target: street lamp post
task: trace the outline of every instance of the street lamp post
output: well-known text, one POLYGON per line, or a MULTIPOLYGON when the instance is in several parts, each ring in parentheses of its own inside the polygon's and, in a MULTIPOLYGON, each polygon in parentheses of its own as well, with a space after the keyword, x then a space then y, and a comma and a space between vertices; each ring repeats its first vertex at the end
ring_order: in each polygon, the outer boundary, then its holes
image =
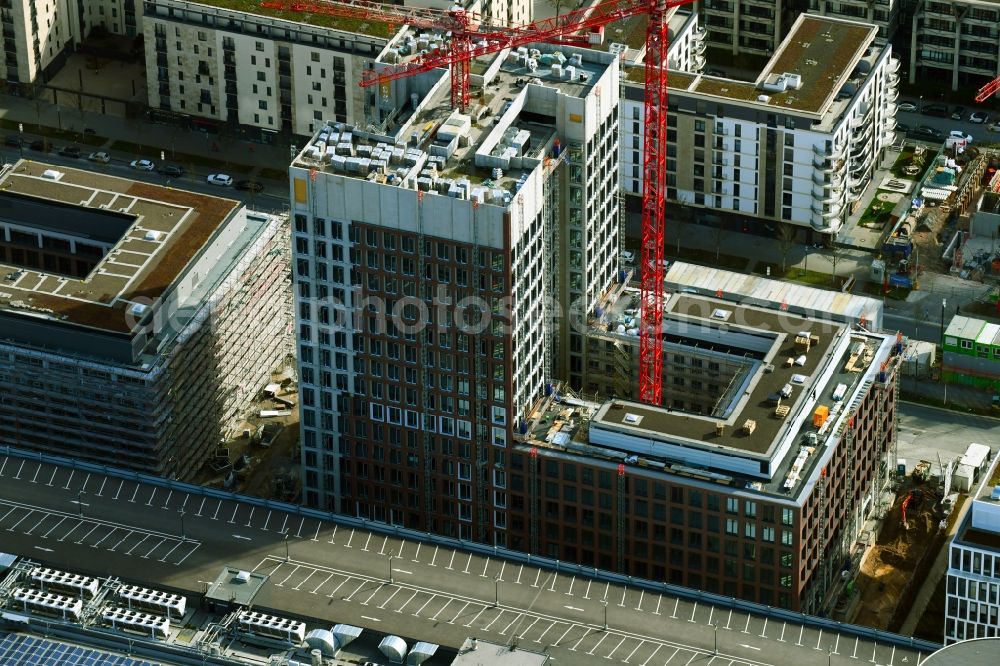
POLYGON ((285 560, 287 563, 290 559, 289 548, 288 540, 289 536, 287 533, 284 535, 284 539, 286 554, 285 560))
POLYGON ((78 497, 77 501, 78 505, 79 515, 82 519, 83 515, 83 508, 82 497, 83 491, 82 489, 78 491, 78 497))
POLYGON ((184 517, 185 513, 183 509, 179 510, 180 521, 181 535, 182 539, 186 538, 184 523, 184 517))
POLYGON ((499 583, 501 579, 499 573, 494 577, 495 589, 494 603, 493 606, 495 607, 499 607, 499 583))
POLYGON ((393 573, 393 567, 392 567, 394 556, 393 554, 389 554, 388 559, 388 584, 394 584, 393 573))
POLYGON ((608 601, 602 598, 601 603, 603 607, 603 630, 607 631, 608 627, 608 601))
POLYGON ((23 141, 24 141, 23 137, 24 127, 23 123, 19 123, 18 126, 20 136, 19 145, 20 152, 20 156, 23 160, 23 141))
POLYGON ((717 655, 719 654, 718 639, 718 622, 712 624, 714 631, 714 654, 717 655))

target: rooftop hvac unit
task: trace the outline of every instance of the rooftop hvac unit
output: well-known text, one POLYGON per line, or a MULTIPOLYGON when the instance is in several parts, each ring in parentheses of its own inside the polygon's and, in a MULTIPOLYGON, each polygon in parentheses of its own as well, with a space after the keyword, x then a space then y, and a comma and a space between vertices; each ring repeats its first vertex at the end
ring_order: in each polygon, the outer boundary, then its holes
POLYGON ((54 593, 25 588, 15 588, 12 592, 12 598, 21 604, 23 609, 34 614, 44 615, 74 621, 79 620, 82 609, 82 600, 54 593))
POLYGON ((305 622, 265 614, 253 611, 243 611, 239 617, 239 630, 247 635, 263 637, 274 640, 298 644, 305 640, 305 622))
POLYGON ((91 597, 97 595, 98 585, 97 579, 43 567, 35 567, 30 574, 31 580, 38 584, 44 589, 57 589, 91 597))
POLYGON ((117 596, 125 602, 129 608, 137 608, 168 617, 180 618, 184 616, 186 609, 186 597, 170 593, 148 589, 132 585, 123 585, 117 591, 117 596))
POLYGON ((101 611, 101 618, 104 623, 121 630, 147 635, 164 640, 169 637, 170 622, 168 618, 118 607, 108 607, 101 611))

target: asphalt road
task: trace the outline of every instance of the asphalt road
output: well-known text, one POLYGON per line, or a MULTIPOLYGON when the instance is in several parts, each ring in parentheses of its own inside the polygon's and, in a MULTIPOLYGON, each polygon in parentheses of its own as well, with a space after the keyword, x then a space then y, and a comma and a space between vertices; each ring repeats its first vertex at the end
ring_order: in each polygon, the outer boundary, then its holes
POLYGON ((915 464, 921 460, 931 460, 934 474, 939 474, 938 457, 943 464, 962 455, 970 443, 979 443, 989 445, 995 453, 1000 445, 1000 419, 958 413, 948 410, 912 403, 900 402, 899 407, 899 417, 897 447, 898 456, 907 460, 908 471, 912 471, 915 464))
MULTIPOLYGON (((973 137, 973 143, 989 141, 1000 142, 1000 133, 987 131, 988 126, 999 120, 995 113, 990 113, 990 120, 984 124, 974 124, 968 121, 971 112, 982 109, 966 104, 966 111, 963 115, 962 121, 924 115, 917 112, 911 112, 897 111, 896 123, 902 123, 913 129, 919 126, 928 126, 939 130, 946 136, 953 130, 959 130, 973 137)), ((949 104, 949 110, 952 111, 956 108, 957 104, 949 104)), ((914 103, 920 107, 920 102, 911 100, 914 103)), ((904 100, 900 99, 897 104, 904 100)))
POLYGON ((922 653, 711 606, 439 547, 417 544, 247 504, 170 490, 13 457, 0 457, 0 533, 4 534, 2 549, 75 572, 107 575, 202 593, 224 564, 268 573, 270 577, 254 605, 322 619, 327 623, 344 622, 456 647, 469 635, 504 643, 516 635, 522 648, 544 650, 559 661, 576 664, 626 663, 635 666, 718 666, 778 664, 841 666, 858 661, 890 666, 919 665, 922 653))

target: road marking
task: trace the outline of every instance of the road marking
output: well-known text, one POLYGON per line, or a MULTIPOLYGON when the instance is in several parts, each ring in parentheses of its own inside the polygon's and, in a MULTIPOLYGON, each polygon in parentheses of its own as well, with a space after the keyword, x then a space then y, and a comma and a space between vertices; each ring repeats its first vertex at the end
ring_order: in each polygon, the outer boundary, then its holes
POLYGON ((368 532, 368 538, 367 538, 364 546, 361 551, 368 552, 368 548, 372 537, 372 532, 368 532))
POLYGON ((130 503, 134 503, 137 495, 140 488, 141 487, 137 484, 134 492, 132 497, 129 501, 130 503))
POLYGON ((164 501, 163 509, 168 509, 170 500, 171 500, 172 496, 172 489, 168 489, 168 495, 166 499, 164 501))
POLYGON ((25 535, 29 535, 45 521, 49 516, 54 514, 44 514, 26 533, 25 531, 25 535))
MULTIPOLYGON (((167 539, 161 539, 157 544, 143 555, 141 557, 147 560, 153 552, 158 549, 160 545, 161 545, 167 541, 167 539)), ((173 549, 167 553, 169 554, 173 549)), ((177 547, 175 544, 175 548, 177 547)))
POLYGON ((54 480, 58 470, 58 468, 53 468, 53 471, 51 476, 49 482, 46 483, 47 486, 53 486, 54 480))
POLYGON ((464 625, 467 628, 472 626, 479 618, 489 607, 484 605, 481 609, 470 621, 470 622, 464 625))
POLYGON ((351 548, 354 535, 355 535, 355 530, 352 528, 350 536, 348 541, 345 545, 346 548, 351 548))
POLYGON ((235 524, 235 518, 237 514, 239 508, 239 504, 237 502, 234 507, 234 510, 231 518, 228 522, 231 524, 235 524))
MULTIPOLYGON (((65 490, 69 490, 69 487, 75 472, 75 470, 71 469, 70 471, 70 475, 68 479, 66 484, 63 489, 65 490)), ((22 466, 23 468, 23 464, 22 462, 22 466)), ((20 475, 20 471, 19 469, 19 473, 20 475)))
POLYGON ((332 598, 347 581, 351 579, 350 578, 349 576, 345 577, 343 581, 328 595, 326 595, 330 598, 332 598))
POLYGON ((583 599, 589 599, 589 594, 591 586, 592 581, 591 577, 587 579, 587 584, 583 597, 583 599))
MULTIPOLYGON (((412 562, 417 563, 419 563, 419 554, 422 543, 423 542, 418 542, 417 545, 416 551, 413 558, 412 557, 412 562)), ((401 548, 402 550, 402 545, 401 548)))
POLYGON ((488 624, 484 627, 484 630, 489 631, 491 626, 507 611, 505 611, 501 609, 500 611, 494 619, 488 624))
POLYGON ((134 550, 140 545, 148 539, 150 535, 146 534, 143 538, 129 549, 125 554, 130 556, 134 550))
POLYGON ((576 651, 576 649, 583 640, 589 636, 589 632, 584 631, 575 644, 568 649, 571 651, 576 651))
POLYGON ((201 517, 202 513, 202 510, 206 501, 207 501, 207 497, 203 497, 202 501, 196 514, 196 516, 201 517))
POLYGON ((662 645, 663 644, 656 644, 654 650, 640 666, 646 666, 655 656, 658 652, 662 645))
POLYGON ((30 509, 29 512, 24 516, 16 523, 7 530, 12 532, 30 515, 36 511, 30 509))
POLYGON ((680 598, 679 600, 679 596, 675 601, 675 607, 671 616, 672 620, 677 618, 676 614, 679 604, 680 598))
POLYGON ((124 478, 120 483, 119 487, 113 499, 117 501, 122 490, 124 485, 124 478))
POLYGON ((544 638, 545 634, 557 625, 561 623, 557 621, 555 622, 550 622, 549 626, 542 633, 535 642, 541 644, 543 638, 544 638))
POLYGON ((419 617, 424 608, 438 595, 432 593, 430 598, 412 615, 419 617))
POLYGON ((486 578, 490 560, 490 557, 488 556, 485 562, 483 571, 480 577, 482 577, 486 578))
MULTIPOLYGON (((175 566, 179 567, 187 558, 197 550, 200 545, 201 544, 195 543, 192 549, 183 557, 179 561, 175 563, 175 566)), ((165 555, 164 562, 166 558, 165 555)), ((180 545, 180 543, 177 544, 180 545)))
POLYGON ((330 573, 326 579, 310 592, 312 594, 317 594, 318 590, 322 587, 332 578, 334 574, 330 573))
POLYGON ((519 634, 519 638, 523 638, 534 626, 541 618, 536 616, 532 622, 524 631, 519 634))
POLYGON ((294 568, 281 582, 276 584, 279 587, 283 587, 285 582, 286 582, 302 567, 299 565, 295 565, 294 568))
MULTIPOLYGON (((361 601, 361 605, 368 605, 372 598, 382 590, 381 586, 376 586, 371 595, 362 602, 361 601)), ((293 588, 296 589, 298 588, 293 588)))
MULTIPOLYGON (((103 493, 103 490, 108 479, 108 477, 104 477, 102 481, 101 486, 97 493, 96 492, 96 496, 101 497, 103 493)), ((53 477, 54 479, 54 474, 53 477)))
MULTIPOLYGON (((252 518, 254 511, 255 507, 251 506, 251 511, 248 518, 248 522, 246 523, 246 527, 251 527, 252 518)), ((235 517, 235 513, 234 511, 234 515, 235 517)))
POLYGON ((413 590, 413 593, 409 599, 405 603, 395 610, 396 613, 402 613, 404 608, 415 598, 418 593, 417 590, 413 590))
POLYGON ((693 607, 692 610, 691 616, 688 620, 688 622, 694 623, 695 621, 695 616, 697 609, 697 602, 695 602, 693 607))
POLYGON ((412 575, 413 572, 396 568, 391 569, 394 573, 398 573, 408 575, 412 575))
POLYGON ((565 605, 564 608, 565 608, 572 611, 579 612, 584 612, 584 609, 582 608, 565 605))
POLYGON ((733 610, 731 609, 730 608, 729 614, 727 618, 726 629, 729 630, 731 622, 733 610))
POLYGON ((220 499, 214 514, 212 518, 212 520, 217 520, 217 517, 222 505, 222 500, 220 499))
POLYGON ((572 576, 570 585, 568 589, 564 594, 567 595, 572 596, 572 591, 575 581, 575 576, 576 575, 572 576))
POLYGON ((249 541, 253 540, 249 537, 248 537, 236 534, 232 534, 233 538, 241 540, 249 541))
MULTIPOLYGON (((662 594, 659 594, 657 599, 657 603, 656 608, 653 613, 655 615, 660 615, 660 606, 662 602, 662 594)), ((589 582, 588 584, 588 592, 589 590, 589 582)))
POLYGON ((541 569, 537 569, 536 572, 536 576, 535 580, 531 585, 531 587, 535 588, 539 588, 538 584, 541 574, 541 569))
POLYGON ((382 604, 377 607, 380 609, 385 609, 385 607, 395 596, 402 588, 395 586, 395 590, 393 592, 382 604))
POLYGON ((637 611, 642 611, 642 608, 641 608, 644 597, 644 590, 640 590, 640 598, 636 608, 637 611))
MULTIPOLYGON (((111 531, 107 533, 107 534, 94 544, 93 543, 92 547, 96 548, 104 541, 115 532, 120 528, 114 526, 111 531)), ((95 524, 95 529, 97 526, 95 524)))
POLYGON ((435 561, 436 563, 436 558, 438 554, 439 548, 439 546, 435 545, 435 548, 431 563, 428 565, 432 567, 436 566, 435 561))
MULTIPOLYGON (((768 619, 765 615, 764 622, 762 632, 759 637, 766 638, 766 631, 768 619)), ((839 634, 838 636, 838 642, 839 640, 839 634)))
POLYGON ((48 552, 54 552, 54 549, 35 545, 34 548, 41 551, 48 552))
MULTIPOLYGON (((338 527, 339 526, 335 524, 333 534, 331 535, 331 539, 328 543, 332 545, 335 544, 335 538, 337 533, 338 527)), ((270 517, 270 512, 269 515, 270 517)))
POLYGON ((500 581, 504 580, 503 576, 504 576, 506 561, 501 560, 501 567, 500 571, 498 575, 500 581))
POLYGON ((9 458, 5 456, 3 460, 2 466, 1 464, 0 466, 0 476, 2 476, 9 458))
POLYGON ((680 650, 680 648, 676 648, 675 650, 668 659, 664 662, 664 666, 668 666, 667 665, 680 650))
POLYGON ((524 616, 523 612, 515 612, 515 618, 503 629, 499 633, 504 636, 515 624, 520 622, 524 616))
MULTIPOLYGON (((748 612, 747 621, 745 627, 742 633, 747 634, 750 632, 748 630, 751 619, 751 617, 749 613, 748 612)), ((822 632, 821 630, 821 634, 822 636, 822 632)))
POLYGON ((385 546, 387 545, 388 541, 388 535, 386 535, 384 539, 383 544, 380 550, 380 555, 384 555, 385 553, 385 546))
POLYGON ((315 574, 318 570, 314 569, 313 569, 306 578, 305 578, 297 585, 293 588, 291 589, 298 590, 299 590, 304 583, 308 581, 311 576, 315 574))
POLYGON ((784 642, 784 634, 787 627, 787 622, 783 622, 782 628, 781 635, 778 640, 778 642, 784 642))
POLYGON ((182 502, 181 509, 184 509, 190 499, 190 494, 186 494, 185 497, 184 501, 182 502))
POLYGON ((30 482, 33 483, 37 483, 37 478, 39 473, 41 469, 41 464, 39 464, 34 475, 30 482))
POLYGON ((41 538, 47 538, 52 531, 53 531, 66 520, 66 517, 62 517, 58 523, 51 528, 50 528, 48 532, 41 536, 41 538))
POLYGON ((805 625, 800 626, 800 634, 798 640, 796 644, 798 646, 802 646, 802 642, 801 641, 804 631, 805 625))
POLYGON ((821 650, 820 645, 822 640, 823 630, 821 627, 819 634, 816 646, 812 649, 819 650, 821 650))
POLYGON ((563 638, 572 630, 575 625, 571 624, 570 623, 567 629, 553 645, 557 646, 561 644, 563 638))
POLYGON ((836 638, 835 644, 834 648, 832 652, 834 654, 840 654, 838 653, 839 645, 839 641, 841 637, 841 633, 837 633, 836 638))
POLYGON ((16 474, 13 478, 16 480, 20 480, 20 475, 24 465, 25 464, 25 460, 21 459, 21 464, 16 474))
POLYGON ((112 547, 107 550, 113 552, 134 533, 130 530, 123 536, 119 542, 118 542, 112 547))
POLYGON ((469 556, 469 560, 468 558, 467 564, 464 570, 464 573, 467 574, 469 573, 469 568, 471 564, 473 557, 473 556, 470 552, 469 556))
POLYGON ((367 616, 362 615, 361 618, 377 622, 381 622, 382 621, 378 618, 367 616))
POLYGON ((552 575, 551 584, 549 590, 551 592, 555 592, 554 587, 559 574, 555 571, 552 575))
POLYGON ((631 653, 622 661, 625 663, 629 663, 629 661, 635 653, 645 642, 644 640, 640 640, 639 644, 635 647, 631 653))
POLYGON ((445 605, 440 608, 430 619, 433 621, 437 621, 437 617, 452 603, 453 599, 448 599, 445 605))
POLYGON ((303 528, 305 518, 303 517, 300 522, 299 528, 298 529, 296 535, 297 538, 301 538, 301 532, 303 528))
POLYGON ((57 540, 62 542, 74 531, 79 527, 84 524, 85 520, 79 520, 78 523, 61 538, 57 540))
POLYGON ((1 522, 6 519, 8 515, 16 510, 20 509, 22 507, 16 506, 12 506, 12 508, 2 517, 0 517, 0 522, 1 522))
POLYGON ((262 531, 267 531, 267 526, 271 517, 273 511, 269 510, 264 524, 262 528, 261 527, 262 531))
POLYGON ((81 492, 85 492, 86 490, 87 485, 92 474, 88 473, 83 484, 81 488, 81 492))
POLYGON ((618 645, 616 645, 614 649, 604 658, 608 659, 612 659, 612 655, 616 652, 618 648, 620 648, 627 638, 627 636, 622 636, 621 640, 618 645))
MULTIPOLYGON (((607 632, 603 632, 598 641, 587 653, 589 655, 593 655, 594 653, 607 637, 609 635, 607 632)), ((583 639, 581 637, 581 642, 583 639)))
POLYGON ((761 648, 757 647, 747 644, 738 644, 739 646, 740 647, 757 651, 761 651, 761 648))
POLYGON ((320 529, 322 525, 322 521, 318 521, 317 523, 316 530, 314 536, 311 540, 314 541, 318 541, 318 537, 320 529))

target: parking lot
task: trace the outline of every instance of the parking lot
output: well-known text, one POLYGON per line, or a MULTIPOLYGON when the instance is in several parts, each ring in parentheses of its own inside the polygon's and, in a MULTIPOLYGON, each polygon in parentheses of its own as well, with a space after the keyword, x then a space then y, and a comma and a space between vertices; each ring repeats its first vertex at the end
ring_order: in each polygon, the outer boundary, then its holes
POLYGON ((514 640, 564 659, 597 659, 641 666, 689 666, 696 660, 718 666, 783 662, 832 666, 852 659, 889 666, 918 663, 924 654, 862 638, 753 615, 627 585, 610 584, 573 571, 544 569, 494 556, 483 556, 428 543, 414 542, 243 501, 207 496, 191 486, 165 488, 100 474, 90 474, 29 459, 0 457, 0 529, 5 530, 4 549, 82 573, 112 570, 122 578, 202 592, 222 563, 261 571, 270 577, 254 605, 332 621, 347 621, 378 630, 457 646, 470 634, 499 641, 514 640))

